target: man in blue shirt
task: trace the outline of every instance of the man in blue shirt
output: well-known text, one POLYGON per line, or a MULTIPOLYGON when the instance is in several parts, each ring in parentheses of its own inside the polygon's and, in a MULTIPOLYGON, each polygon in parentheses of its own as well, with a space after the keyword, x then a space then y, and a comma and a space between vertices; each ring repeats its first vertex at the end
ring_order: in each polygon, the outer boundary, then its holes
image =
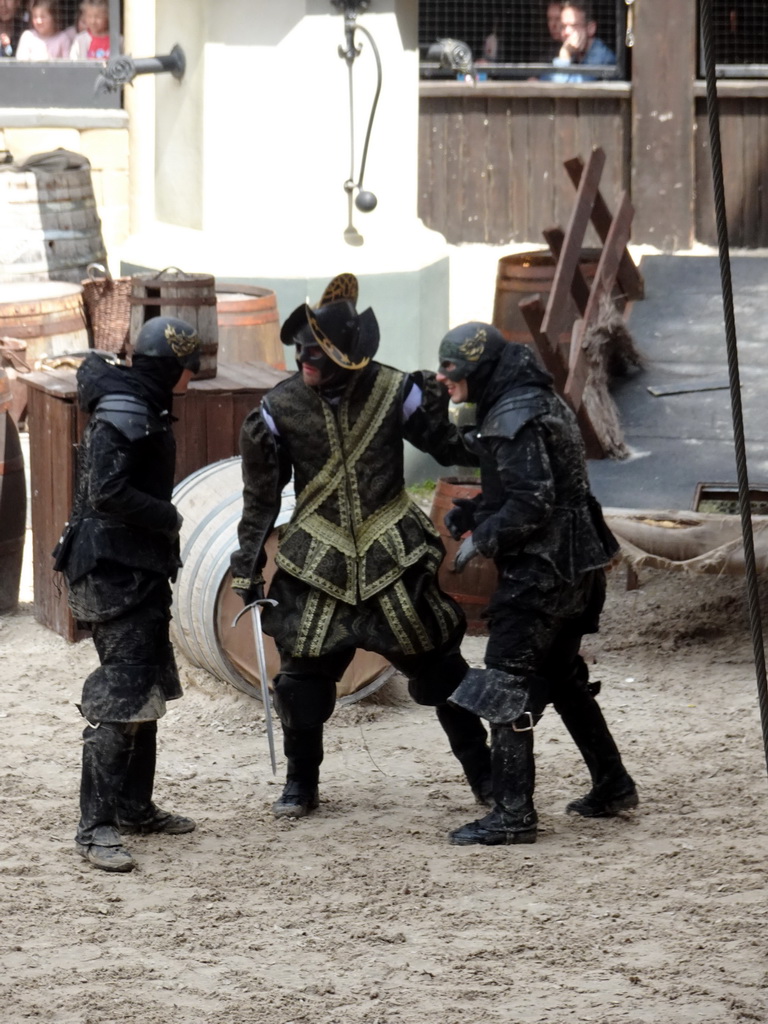
MULTIPOLYGON (((564 4, 561 13, 561 31, 562 45, 558 56, 554 58, 553 63, 556 67, 569 69, 577 65, 615 65, 617 56, 601 39, 596 36, 597 26, 589 4, 578 2, 564 4)), ((576 83, 596 80, 597 75, 568 70, 551 74, 547 80, 562 83, 576 83)))

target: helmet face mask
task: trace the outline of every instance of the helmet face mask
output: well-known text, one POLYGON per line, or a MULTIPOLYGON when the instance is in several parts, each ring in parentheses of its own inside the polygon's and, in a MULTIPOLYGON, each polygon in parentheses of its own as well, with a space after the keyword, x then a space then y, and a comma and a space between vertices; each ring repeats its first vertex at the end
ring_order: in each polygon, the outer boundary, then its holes
POLYGON ((161 358, 175 358, 180 364, 183 370, 190 370, 194 373, 198 373, 200 366, 200 353, 201 343, 194 327, 185 321, 170 317, 155 317, 146 321, 142 327, 133 346, 134 355, 161 358))

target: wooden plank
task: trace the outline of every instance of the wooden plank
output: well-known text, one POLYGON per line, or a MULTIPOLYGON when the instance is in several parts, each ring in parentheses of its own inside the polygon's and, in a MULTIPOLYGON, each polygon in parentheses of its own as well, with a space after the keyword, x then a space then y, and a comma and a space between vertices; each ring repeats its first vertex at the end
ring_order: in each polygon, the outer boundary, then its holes
POLYGON ((760 182, 762 167, 761 161, 759 128, 760 116, 756 104, 745 100, 742 107, 743 143, 743 168, 742 172, 743 194, 743 245, 749 248, 754 248, 760 246, 761 194, 760 182))
MULTIPOLYGON (((625 250, 621 258, 617 280, 623 293, 629 301, 644 299, 644 281, 629 252, 625 250)), ((600 239, 604 243, 608 235, 612 221, 612 215, 600 188, 595 195, 591 218, 600 239)), ((565 162, 564 166, 574 186, 578 188, 584 168, 584 162, 579 156, 565 162)))
POLYGON ((488 202, 488 168, 487 143, 489 131, 486 100, 472 96, 465 98, 463 106, 463 127, 461 171, 461 188, 463 215, 461 234, 462 240, 471 243, 483 243, 486 239, 489 215, 488 202))
POLYGON ((534 236, 529 233, 528 196, 530 189, 528 173, 530 153, 528 130, 530 120, 527 101, 513 101, 510 111, 509 123, 511 154, 511 178, 513 183, 511 193, 512 241, 527 241, 534 236))
POLYGON ((697 240, 707 245, 717 245, 717 239, 714 202, 714 195, 708 122, 704 101, 697 101, 696 124, 695 179, 696 198, 695 209, 695 231, 697 240))
POLYGON ((527 219, 527 238, 540 239, 543 229, 552 223, 554 206, 555 184, 554 139, 556 135, 554 117, 554 102, 547 99, 534 98, 529 101, 529 147, 521 170, 526 184, 528 200, 527 219))
POLYGON ((588 374, 588 366, 583 347, 586 331, 597 318, 601 303, 612 294, 622 254, 625 249, 631 228, 633 210, 628 196, 625 192, 620 201, 618 210, 603 248, 583 319, 577 322, 571 337, 568 378, 564 390, 564 395, 575 409, 579 409, 588 374))
POLYGON ((512 170, 509 102, 502 100, 490 100, 487 111, 488 129, 486 135, 487 173, 488 177, 487 189, 488 205, 484 241, 488 244, 506 244, 514 233, 512 213, 513 197, 515 179, 512 170))
MULTIPOLYGON (((564 388, 567 377, 565 367, 559 353, 559 345, 543 333, 541 328, 544 312, 544 307, 538 295, 519 303, 532 337, 534 346, 544 366, 552 376, 554 389, 570 403, 564 394, 564 388)), ((605 453, 584 405, 577 409, 573 409, 583 438, 587 457, 597 459, 605 457, 605 453)))
POLYGON ((756 244, 760 247, 768 246, 768 182, 766 178, 766 168, 768 168, 768 103, 759 103, 758 135, 759 175, 756 181, 756 189, 759 199, 759 229, 756 244))
POLYGON ((573 206, 573 191, 567 179, 562 174, 560 169, 567 159, 581 151, 577 140, 579 108, 581 101, 574 98, 558 98, 555 102, 555 119, 557 127, 555 135, 554 155, 556 182, 554 211, 551 224, 564 224, 568 222, 573 206))
POLYGON ((440 229, 449 243, 457 244, 463 240, 465 215, 464 198, 462 187, 462 164, 465 154, 464 133, 463 98, 453 104, 450 112, 446 118, 446 136, 447 140, 444 155, 446 170, 446 204, 444 222, 440 229))
POLYGON ((569 326, 563 324, 563 317, 574 273, 578 263, 585 230, 589 220, 605 160, 605 154, 600 150, 594 150, 588 160, 577 191, 576 199, 554 276, 543 324, 543 332, 554 338, 569 326))
MULTIPOLYGON (((588 302, 590 289, 579 264, 577 262, 571 283, 571 294, 579 312, 583 315, 588 302)), ((551 228, 545 230, 543 234, 557 263, 559 259, 565 236, 561 228, 551 228)))
POLYGON ((723 168, 725 206, 730 246, 744 246, 744 198, 745 188, 743 158, 743 101, 739 99, 720 100, 720 134, 723 168))
POLYGON ((548 372, 552 375, 555 389, 562 394, 567 378, 567 371, 559 352, 559 346, 548 336, 542 330, 545 308, 538 294, 520 302, 519 307, 524 317, 532 338, 534 347, 538 354, 542 364, 548 372))
POLYGON ((643 0, 634 5, 634 47, 632 53, 632 169, 631 192, 636 211, 634 240, 639 243, 651 244, 664 251, 689 248, 693 240, 694 155, 693 151, 694 105, 693 98, 697 45, 697 4, 677 1, 673 6, 668 0, 643 0))
POLYGON ((206 464, 211 464, 222 459, 229 458, 238 453, 238 437, 233 425, 232 406, 232 393, 218 397, 216 402, 207 403, 205 410, 206 432, 206 464))
POLYGON ((70 641, 82 638, 87 633, 78 629, 67 605, 66 590, 61 580, 54 574, 51 553, 71 512, 74 494, 76 466, 75 454, 77 411, 73 403, 37 388, 30 390, 29 424, 30 450, 31 517, 33 544, 33 612, 36 620, 70 641))

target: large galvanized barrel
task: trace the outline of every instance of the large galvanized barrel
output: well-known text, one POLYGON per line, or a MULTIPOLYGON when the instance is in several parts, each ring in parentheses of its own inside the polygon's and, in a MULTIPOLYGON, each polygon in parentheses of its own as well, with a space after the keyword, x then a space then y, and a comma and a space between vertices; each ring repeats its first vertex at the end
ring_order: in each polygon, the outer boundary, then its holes
POLYGON ((498 583, 498 575, 494 562, 478 555, 469 561, 460 575, 451 571, 460 543, 453 539, 444 524, 444 516, 453 506, 453 500, 461 498, 467 499, 475 497, 481 491, 477 480, 454 477, 447 477, 438 479, 430 514, 431 520, 440 533, 446 552, 438 574, 438 580, 441 588, 459 603, 467 616, 467 634, 472 635, 484 635, 488 633, 487 623, 482 616, 498 583))
POLYGON ((23 358, 30 369, 45 355, 59 356, 88 349, 88 336, 84 316, 82 285, 53 281, 29 281, 10 284, 0 281, 0 338, 9 338, 24 342, 23 358))
POLYGON ((86 276, 86 267, 93 262, 106 262, 106 255, 91 177, 90 167, 56 170, 40 167, 24 171, 11 166, 0 170, 0 281, 10 282, 51 280, 77 282, 86 276))
MULTIPOLYGON (((242 512, 242 474, 240 457, 235 457, 212 464, 190 475, 175 487, 173 500, 184 519, 180 537, 183 566, 174 585, 172 636, 177 647, 194 664, 252 696, 260 698, 260 681, 250 616, 243 616, 234 628, 232 624, 243 603, 232 590, 229 569, 230 555, 238 547, 237 528, 242 512)), ((341 703, 353 702, 379 688, 394 671, 386 659, 370 652, 358 651, 349 668, 337 685, 337 696, 341 703)), ((279 656, 272 638, 264 636, 268 675, 273 678, 279 667, 279 656)), ((277 526, 289 520, 294 505, 293 493, 287 489, 283 496, 277 526)), ((264 574, 268 583, 275 569, 273 558, 277 540, 274 532, 267 543, 268 559, 264 574)))
MULTIPOLYGON (((543 249, 509 255, 501 258, 498 263, 492 322, 509 341, 529 343, 533 340, 518 303, 539 294, 543 305, 546 306, 555 276, 556 260, 550 251, 543 249)), ((589 286, 593 281, 600 255, 600 250, 583 249, 580 254, 579 266, 589 286)), ((570 327, 579 316, 578 309, 569 295, 567 308, 565 340, 570 340, 570 327)))
POLYGON ((217 280, 216 287, 219 345, 219 357, 222 362, 234 364, 253 361, 263 362, 280 369, 285 369, 285 348, 280 339, 280 321, 275 292, 266 288, 225 283, 217 280))
POLYGON ((213 379, 217 374, 218 330, 216 304, 215 279, 212 275, 183 272, 177 268, 169 268, 157 273, 131 275, 129 351, 133 346, 141 328, 147 320, 157 316, 175 317, 185 321, 195 328, 201 342, 201 364, 196 379, 213 379))
POLYGON ((18 604, 26 527, 26 489, 23 454, 17 429, 10 412, 12 397, 9 382, 5 372, 0 366, 0 615, 14 611, 18 604))

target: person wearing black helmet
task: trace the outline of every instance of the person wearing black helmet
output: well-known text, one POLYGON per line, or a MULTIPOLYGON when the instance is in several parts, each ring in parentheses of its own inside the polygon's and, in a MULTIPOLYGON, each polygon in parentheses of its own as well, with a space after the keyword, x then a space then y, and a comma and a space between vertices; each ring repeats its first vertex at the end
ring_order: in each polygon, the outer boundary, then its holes
POLYGON ((476 403, 476 427, 464 428, 464 443, 480 459, 482 492, 474 499, 457 501, 444 520, 454 539, 463 539, 454 563, 458 573, 476 553, 496 561, 500 580, 488 608, 489 633, 483 669, 470 669, 450 699, 453 704, 475 713, 490 722, 493 808, 489 814, 452 832, 449 840, 456 845, 530 843, 537 839, 537 816, 533 804, 534 782, 533 730, 549 702, 555 707, 585 760, 593 784, 589 792, 568 804, 566 811, 588 817, 614 816, 637 806, 638 795, 595 698, 599 684, 590 684, 587 666, 579 652, 583 634, 597 631, 606 591, 605 569, 619 549, 589 488, 583 442, 574 414, 553 389, 551 376, 539 367, 531 347, 509 342, 491 325, 472 321, 450 331, 440 343, 438 378, 454 403, 476 403))
POLYGON ((155 770, 157 721, 165 713, 167 701, 183 695, 169 639, 171 583, 180 564, 178 540, 180 517, 171 501, 175 463, 175 443, 171 427, 172 394, 183 393, 199 365, 200 342, 194 328, 182 320, 158 316, 146 322, 137 336, 130 366, 121 365, 96 352, 90 353, 77 370, 79 405, 90 417, 78 451, 78 476, 72 514, 54 554, 56 570, 62 572, 67 584, 69 606, 78 622, 91 631, 101 665, 85 679, 79 710, 85 719, 80 795, 81 816, 75 839, 77 852, 94 867, 108 871, 130 871, 136 864, 121 840, 124 833, 181 834, 196 828, 193 820, 158 808, 152 800, 155 770))
POLYGON ((265 543, 279 512, 282 489, 293 473, 296 504, 291 520, 281 528, 269 598, 279 602, 262 610, 263 630, 274 638, 282 661, 274 686, 274 703, 281 721, 287 768, 286 786, 272 809, 276 817, 304 816, 318 807, 324 724, 335 707, 336 685, 359 647, 382 654, 408 678, 411 696, 419 703, 436 707, 437 716, 478 800, 487 800, 490 786, 490 758, 485 728, 473 713, 445 703, 468 669, 459 649, 466 623, 459 605, 439 589, 436 576, 445 551, 436 528, 408 496, 404 486, 404 439, 448 465, 475 464, 447 416, 447 397, 430 372, 405 373, 374 361, 380 331, 372 309, 357 313, 357 282, 353 275, 341 275, 330 283, 318 307, 302 304, 287 318, 280 331, 283 344, 295 346, 298 373, 275 386, 245 421, 241 436, 244 508, 238 531, 239 547, 231 559, 233 586, 247 605, 264 594, 265 543))

